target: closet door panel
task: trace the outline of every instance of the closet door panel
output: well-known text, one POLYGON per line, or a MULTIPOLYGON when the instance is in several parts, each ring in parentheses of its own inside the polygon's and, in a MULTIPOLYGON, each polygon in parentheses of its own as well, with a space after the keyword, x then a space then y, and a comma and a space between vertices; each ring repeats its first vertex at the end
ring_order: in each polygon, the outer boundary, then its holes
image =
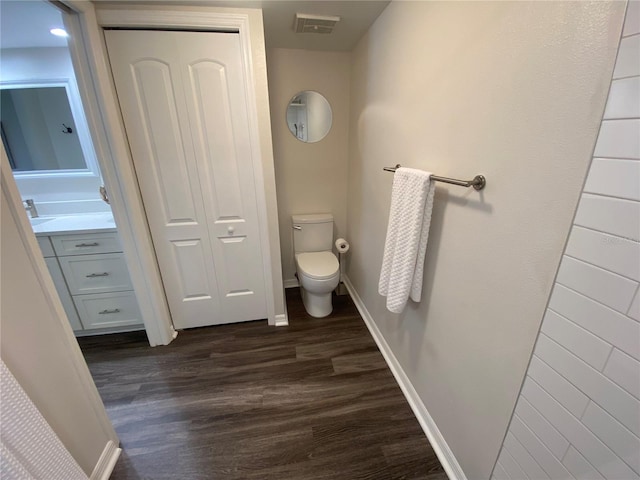
POLYGON ((132 64, 131 69, 135 88, 136 106, 141 123, 139 129, 144 138, 144 147, 146 154, 138 163, 144 162, 144 171, 151 173, 151 178, 145 179, 155 188, 164 193, 158 197, 160 202, 157 206, 161 211, 165 225, 179 226, 180 224, 197 222, 197 215, 192 194, 188 172, 186 154, 183 146, 184 142, 179 128, 180 122, 178 118, 176 93, 171 77, 169 65, 158 60, 142 60, 132 64))
POLYGON ((193 45, 187 54, 181 51, 185 64, 184 82, 195 155, 203 188, 204 207, 209 221, 210 243, 216 264, 216 273, 222 310, 229 321, 239 321, 245 318, 265 318, 266 312, 257 208, 248 123, 246 96, 243 86, 243 70, 239 35, 221 34, 214 48, 209 44, 193 45))
POLYGON ((183 328, 267 318, 263 268, 250 144, 244 75, 239 36, 231 33, 117 30, 105 32, 113 74, 156 253, 175 327, 183 328))
POLYGON ((194 110, 195 122, 200 128, 193 132, 196 144, 199 148, 199 158, 209 158, 215 173, 212 178, 208 178, 214 201, 211 207, 214 220, 236 220, 243 217, 237 157, 233 140, 232 121, 227 70, 224 65, 210 61, 201 61, 189 66, 191 94, 191 104, 194 110))
POLYGON ((106 37, 110 61, 140 189, 174 325, 177 329, 217 324, 222 318, 215 274, 215 265, 209 243, 207 221, 197 167, 194 158, 178 52, 176 43, 165 35, 170 32, 132 31, 106 31, 106 37))

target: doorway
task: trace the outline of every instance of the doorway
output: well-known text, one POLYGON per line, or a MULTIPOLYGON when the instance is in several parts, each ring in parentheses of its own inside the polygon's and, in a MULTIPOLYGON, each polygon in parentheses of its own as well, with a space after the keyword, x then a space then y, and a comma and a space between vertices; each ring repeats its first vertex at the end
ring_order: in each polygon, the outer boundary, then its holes
POLYGON ((113 215, 108 202, 96 153, 82 103, 68 42, 69 35, 64 29, 63 14, 56 7, 43 1, 31 2, 3 2, 0 61, 1 129, 3 146, 38 243, 72 328, 76 336, 114 333, 144 328, 113 215))
POLYGON ((70 0, 52 3, 64 10, 64 25, 71 38, 69 46, 79 89, 103 178, 109 194, 113 215, 117 223, 123 251, 149 341, 152 346, 170 343, 177 334, 173 326, 147 221, 113 84, 103 36, 104 28, 146 28, 236 32, 239 36, 249 121, 249 143, 258 202, 258 227, 261 243, 267 317, 269 325, 288 325, 282 278, 269 105, 261 10, 207 7, 156 7, 132 8, 126 5, 98 5, 98 12, 93 3, 70 0))
MULTIPOLYGON (((265 293, 266 315, 269 325, 287 325, 287 319, 282 278, 273 159, 266 65, 261 11, 257 9, 220 8, 216 7, 153 6, 137 8, 122 4, 99 5, 94 25, 88 25, 87 29, 98 35, 109 29, 168 30, 210 32, 233 32, 238 34, 243 75, 241 79, 246 97, 248 124, 248 138, 244 146, 250 152, 251 170, 255 183, 255 192, 257 208, 257 226, 262 257, 262 271, 265 293)), ((110 99, 111 107, 118 103, 109 83, 111 72, 100 68, 106 63, 106 51, 101 42, 89 36, 85 38, 90 56, 97 56, 92 64, 97 73, 96 82, 107 82, 99 88, 100 95, 110 99)), ((119 167, 132 169, 133 162, 128 152, 126 156, 114 158, 119 167), (128 160, 128 165, 123 165, 123 159, 128 160)), ((109 130, 122 130, 123 126, 119 118, 107 118, 109 130)), ((133 196, 136 185, 123 182, 121 191, 124 195, 133 196)), ((141 220, 135 217, 133 224, 141 220)), ((126 142, 125 137, 118 139, 126 142)))
MULTIPOLYGON (((92 3, 70 0, 63 3, 71 10, 64 15, 65 27, 73 40, 69 44, 77 81, 103 179, 109 193, 110 203, 131 278, 151 346, 170 343, 176 334, 172 326, 136 180, 107 65, 101 30, 92 3)), ((281 278, 273 174, 273 159, 271 154, 264 46, 259 39, 250 36, 248 31, 262 32, 260 12, 242 11, 212 13, 205 7, 206 14, 192 11, 179 17, 188 24, 201 22, 238 30, 240 34, 245 68, 252 73, 246 81, 256 88, 248 93, 251 110, 251 147, 259 161, 253 165, 258 189, 266 200, 260 203, 260 235, 268 241, 270 254, 264 257, 265 284, 270 290, 266 296, 269 324, 287 324, 281 278)), ((21 197, 12 181, 7 189, 14 219, 18 219, 17 232, 26 252, 38 267, 40 285, 55 310, 54 325, 65 327, 63 332, 71 351, 65 357, 82 378, 88 390, 95 389, 71 331, 67 325, 52 284, 37 253, 37 244, 25 217, 21 214, 21 197)), ((138 10, 136 14, 125 13, 124 17, 132 21, 142 21, 137 16, 158 21, 159 17, 152 12, 138 10)), ((106 471, 113 466, 116 456, 111 454, 98 459, 99 466, 106 471)), ((103 410, 97 391, 95 396, 83 396, 97 412, 103 410)), ((176 17, 175 12, 160 15, 162 26, 172 25, 176 17)), ((117 438, 113 438, 110 452, 117 446, 117 438)), ((106 25, 109 21, 102 17, 100 25, 106 25)), ((3 175, 9 165, 7 161, 3 166, 3 175)), ((2 177, 13 180, 11 174, 2 177)), ((115 23, 122 23, 122 19, 116 18, 115 23)), ((103 419, 107 428, 106 414, 103 419)))
MULTIPOLYGON (((83 278, 92 278, 92 282, 117 291, 129 290, 128 298, 119 298, 127 308, 109 305, 99 305, 108 292, 116 302, 116 292, 102 290, 103 299, 84 297, 84 306, 74 308, 93 310, 92 327, 104 331, 113 331, 102 325, 107 318, 115 319, 118 328, 130 328, 134 324, 145 329, 151 346, 169 344, 176 335, 167 306, 154 252, 147 230, 144 210, 140 200, 134 173, 128 159, 128 151, 122 130, 109 127, 110 122, 119 125, 114 103, 108 101, 110 91, 108 72, 97 73, 107 65, 95 57, 101 52, 98 35, 93 5, 88 2, 43 2, 2 2, 3 13, 11 7, 29 7, 46 11, 49 18, 42 21, 38 30, 40 45, 34 48, 42 51, 51 36, 49 27, 63 27, 69 36, 59 39, 56 47, 67 52, 66 66, 71 73, 65 72, 67 77, 74 77, 75 95, 68 96, 81 106, 74 110, 74 118, 81 116, 85 120, 79 125, 69 125, 68 136, 84 133, 89 140, 83 143, 93 146, 94 155, 89 155, 85 171, 66 171, 31 174, 23 182, 34 182, 33 178, 55 183, 58 194, 47 200, 59 200, 72 191, 72 196, 54 205, 45 205, 35 198, 36 209, 41 217, 75 213, 96 213, 96 206, 103 209, 103 215, 117 233, 117 238, 100 245, 97 249, 86 253, 111 255, 119 253, 126 261, 124 266, 129 282, 126 286, 122 282, 116 287, 106 285, 113 277, 101 276, 105 271, 100 268, 87 272, 75 270, 83 278), (104 203, 97 191, 102 184, 106 187, 109 205, 104 203), (47 207, 58 206, 57 212, 47 207), (59 207, 67 208, 62 213, 59 207), (135 310, 136 315, 127 315, 135 310)), ((36 218, 31 225, 38 230, 53 227, 48 218, 36 218)), ((74 295, 99 293, 76 283, 69 293, 74 295)), ((3 14, 3 35, 22 33, 30 29, 4 28, 10 17, 3 14)), ((31 75, 37 62, 18 61, 18 65, 25 70, 24 76, 31 75)), ((32 13, 28 15, 30 25, 36 25, 37 14, 32 13)), ((79 245, 96 243, 96 238, 75 243, 79 245)), ((119 262, 113 258, 104 258, 112 265, 119 262)), ((50 241, 44 244, 58 253, 50 241)), ((73 262, 68 268, 77 267, 81 263, 73 262)))
POLYGON ((201 7, 191 7, 183 11, 177 7, 133 9, 111 6, 96 13, 93 3, 69 0, 55 5, 65 8, 64 25, 71 38, 69 46, 79 89, 84 105, 89 129, 92 135, 104 182, 109 192, 113 214, 118 226, 121 243, 148 337, 152 346, 170 343, 177 333, 173 327, 138 185, 112 81, 103 36, 103 28, 122 26, 193 29, 197 24, 199 30, 238 32, 241 48, 249 118, 249 146, 252 156, 252 165, 258 201, 258 228, 261 241, 267 317, 269 325, 287 325, 287 318, 282 280, 272 147, 271 142, 264 40, 255 34, 262 31, 260 10, 201 7))
POLYGON ((258 199, 254 177, 240 37, 236 32, 196 32, 157 30, 106 30, 104 32, 115 84, 143 200, 174 324, 178 329, 263 319, 267 317, 263 254, 259 226, 258 199))

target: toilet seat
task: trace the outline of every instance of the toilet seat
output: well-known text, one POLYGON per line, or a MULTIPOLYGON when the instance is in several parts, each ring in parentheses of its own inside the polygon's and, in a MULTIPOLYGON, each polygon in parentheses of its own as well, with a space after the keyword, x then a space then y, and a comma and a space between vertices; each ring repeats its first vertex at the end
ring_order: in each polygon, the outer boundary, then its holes
POLYGON ((310 252, 300 253, 296 255, 296 259, 299 273, 300 273, 311 279, 320 280, 328 279, 333 277, 339 272, 339 264, 335 255, 329 251, 323 251, 321 252, 310 252))

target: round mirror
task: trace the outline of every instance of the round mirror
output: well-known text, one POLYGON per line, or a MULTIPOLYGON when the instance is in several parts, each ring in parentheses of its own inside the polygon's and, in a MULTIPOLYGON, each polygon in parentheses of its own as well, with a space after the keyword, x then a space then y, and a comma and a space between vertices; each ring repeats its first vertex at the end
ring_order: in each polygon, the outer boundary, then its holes
POLYGON ((292 134, 299 140, 306 143, 312 143, 317 142, 324 138, 330 130, 332 123, 332 112, 330 104, 322 94, 314 91, 304 91, 295 95, 289 103, 287 110, 286 119, 288 127, 292 134))

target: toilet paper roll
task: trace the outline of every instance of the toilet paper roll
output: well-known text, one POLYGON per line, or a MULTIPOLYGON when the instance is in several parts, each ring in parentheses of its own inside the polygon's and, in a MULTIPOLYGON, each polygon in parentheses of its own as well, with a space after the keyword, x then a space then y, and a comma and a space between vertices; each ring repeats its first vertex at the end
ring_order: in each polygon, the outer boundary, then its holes
POLYGON ((342 238, 338 238, 335 243, 336 248, 339 253, 345 253, 349 250, 350 246, 348 242, 344 239, 342 238))

